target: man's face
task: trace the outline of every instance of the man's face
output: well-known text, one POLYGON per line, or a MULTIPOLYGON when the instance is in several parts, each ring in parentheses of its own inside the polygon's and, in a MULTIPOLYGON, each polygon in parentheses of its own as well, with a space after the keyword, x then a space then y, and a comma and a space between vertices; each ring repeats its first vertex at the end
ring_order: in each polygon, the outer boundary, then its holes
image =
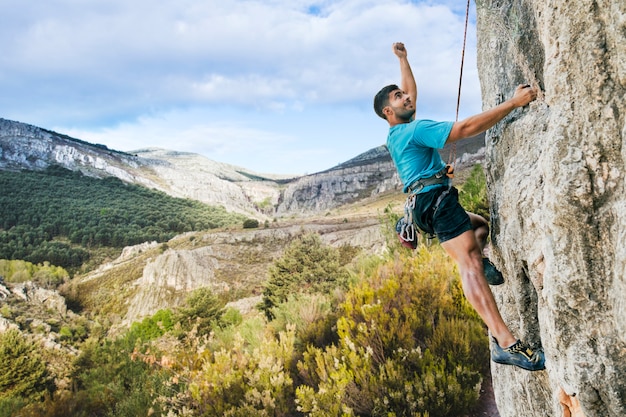
POLYGON ((408 94, 399 89, 392 91, 389 95, 389 103, 388 107, 390 107, 396 117, 401 120, 406 122, 410 121, 415 113, 415 106, 408 94))

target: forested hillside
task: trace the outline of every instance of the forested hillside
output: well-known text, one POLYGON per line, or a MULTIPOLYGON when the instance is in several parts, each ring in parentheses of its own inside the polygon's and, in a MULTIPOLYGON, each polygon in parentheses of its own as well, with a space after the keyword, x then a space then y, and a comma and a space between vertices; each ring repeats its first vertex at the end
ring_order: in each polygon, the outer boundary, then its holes
POLYGON ((67 268, 76 268, 88 260, 96 249, 106 247, 120 248, 148 241, 163 242, 182 232, 215 228, 236 224, 243 224, 244 216, 227 212, 223 207, 209 206, 193 200, 173 198, 163 193, 135 185, 129 185, 113 177, 98 179, 84 176, 79 173, 53 166, 44 171, 0 172, 0 259, 20 259, 35 263, 47 262, 67 268))

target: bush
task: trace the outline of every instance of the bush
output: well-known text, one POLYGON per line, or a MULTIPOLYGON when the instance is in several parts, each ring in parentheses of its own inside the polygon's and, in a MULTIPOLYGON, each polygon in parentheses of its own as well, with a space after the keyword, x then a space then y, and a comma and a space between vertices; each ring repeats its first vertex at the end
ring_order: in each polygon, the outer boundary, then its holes
POLYGON ((205 351, 202 358, 202 368, 191 373, 189 388, 193 401, 191 407, 197 416, 228 416, 232 417, 263 416, 284 416, 293 415, 294 405, 293 381, 289 371, 294 353, 295 332, 291 329, 281 333, 276 337, 269 333, 264 335, 259 347, 249 350, 241 336, 235 338, 233 345, 229 349, 224 348, 212 353, 205 351))
POLYGON ((340 256, 337 249, 324 245, 317 234, 310 233, 301 236, 293 241, 286 249, 282 257, 278 259, 270 266, 269 277, 264 289, 262 303, 260 307, 269 319, 273 318, 272 309, 286 301, 291 294, 304 293, 329 293, 339 287, 347 287, 349 274, 345 268, 341 267, 339 262, 340 256))
POLYGON ((183 330, 188 331, 195 328, 199 336, 200 335, 208 334, 213 328, 217 326, 224 312, 225 303, 215 296, 209 288, 205 287, 192 291, 187 298, 183 306, 179 307, 174 320, 180 322, 183 330))
POLYGON ((69 274, 65 269, 52 265, 48 262, 36 265, 32 263, 21 260, 10 260, 0 259, 0 275, 8 282, 12 282, 16 283, 30 281, 31 280, 40 285, 48 288, 55 287, 69 279, 69 274))
POLYGON ((320 348, 309 347, 298 366, 303 382, 297 389, 296 394, 300 410, 313 416, 365 415, 370 416, 421 416, 432 415, 447 417, 460 415, 475 404, 482 379, 481 375, 488 361, 488 344, 484 326, 463 296, 455 270, 438 246, 429 250, 420 246, 413 257, 400 256, 379 268, 378 272, 348 293, 337 324, 338 344, 320 348))
POLYGON ((144 318, 141 322, 136 322, 132 324, 129 333, 132 337, 145 341, 149 341, 161 336, 172 329, 174 326, 174 321, 172 312, 168 309, 163 309, 158 311, 153 316, 144 318))
POLYGON ((295 326, 299 346, 305 346, 309 344, 316 346, 323 346, 337 341, 336 333, 332 330, 336 324, 337 317, 334 311, 335 310, 328 296, 321 294, 294 294, 289 296, 287 301, 272 309, 271 313, 274 318, 271 325, 275 332, 285 331, 291 326, 295 326))
POLYGON ((50 381, 45 364, 35 346, 24 337, 19 330, 12 329, 0 334, 0 402, 7 404, 7 400, 13 398, 18 399, 37 400, 43 397, 48 388, 50 381))
POLYGON ((71 415, 75 417, 97 417, 114 416, 127 417, 153 414, 160 415, 156 401, 160 396, 175 394, 176 387, 165 383, 169 377, 169 371, 161 367, 155 366, 159 353, 154 347, 141 343, 131 331, 114 340, 88 340, 83 346, 81 354, 74 363, 73 390, 70 396, 59 395, 42 406, 45 411, 56 407, 58 414, 51 414, 60 417, 69 414, 62 414, 64 409, 76 410, 71 415))
POLYGON ((259 226, 259 221, 255 219, 246 219, 243 223, 243 228, 245 229, 254 228, 258 228, 259 226))
POLYGON ((489 203, 487 195, 486 179, 481 165, 477 164, 473 168, 468 179, 463 184, 459 189, 459 201, 461 204, 467 211, 480 215, 489 220, 490 214, 489 203))

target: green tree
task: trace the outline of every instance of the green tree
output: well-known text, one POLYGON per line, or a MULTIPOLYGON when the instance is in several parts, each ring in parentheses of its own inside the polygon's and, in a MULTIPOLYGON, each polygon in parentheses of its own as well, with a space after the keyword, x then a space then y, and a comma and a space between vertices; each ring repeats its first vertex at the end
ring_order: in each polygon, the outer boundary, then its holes
POLYGON ((245 219, 243 223, 243 228, 245 229, 254 228, 258 228, 259 226, 259 221, 255 219, 245 219))
POLYGON ((219 325, 220 320, 224 312, 225 303, 221 300, 207 287, 203 287, 192 291, 185 301, 184 305, 180 307, 177 312, 177 318, 184 330, 190 330, 195 327, 199 335, 208 334, 215 326, 219 325))
POLYGON ((154 316, 144 318, 141 322, 136 322, 132 324, 129 333, 133 336, 145 342, 161 336, 173 328, 173 324, 172 311, 168 309, 162 309, 153 315, 154 316))
POLYGON ((22 398, 35 400, 40 399, 48 388, 49 378, 46 366, 35 346, 24 337, 19 330, 12 329, 0 334, 0 401, 12 398, 22 398))
POLYGON ((48 261, 55 265, 77 268, 89 259, 90 253, 84 249, 95 251, 101 246, 120 247, 155 240, 163 242, 182 232, 207 229, 242 223, 245 218, 242 214, 229 214, 223 207, 206 205, 197 201, 170 197, 164 193, 136 185, 126 184, 116 178, 96 179, 58 167, 51 167, 43 172, 26 171, 17 173, 0 171, 0 235, 0 258, 26 260, 36 264, 48 261))
POLYGON ((293 241, 285 250, 283 256, 275 261, 270 267, 268 280, 263 291, 263 298, 260 307, 269 319, 273 318, 272 309, 288 300, 289 295, 299 293, 312 293, 316 292, 327 293, 338 287, 347 287, 348 271, 340 265, 340 254, 338 250, 323 244, 319 236, 313 232, 301 236, 293 241))

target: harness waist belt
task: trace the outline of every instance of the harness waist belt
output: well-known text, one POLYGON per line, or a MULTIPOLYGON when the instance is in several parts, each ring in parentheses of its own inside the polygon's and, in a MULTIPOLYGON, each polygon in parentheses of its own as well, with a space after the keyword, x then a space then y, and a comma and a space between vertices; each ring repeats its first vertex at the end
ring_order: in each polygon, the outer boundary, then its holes
POLYGON ((427 186, 439 184, 446 184, 449 178, 446 176, 447 170, 447 166, 440 171, 431 177, 419 179, 412 183, 408 188, 409 193, 414 194, 419 192, 427 186))

